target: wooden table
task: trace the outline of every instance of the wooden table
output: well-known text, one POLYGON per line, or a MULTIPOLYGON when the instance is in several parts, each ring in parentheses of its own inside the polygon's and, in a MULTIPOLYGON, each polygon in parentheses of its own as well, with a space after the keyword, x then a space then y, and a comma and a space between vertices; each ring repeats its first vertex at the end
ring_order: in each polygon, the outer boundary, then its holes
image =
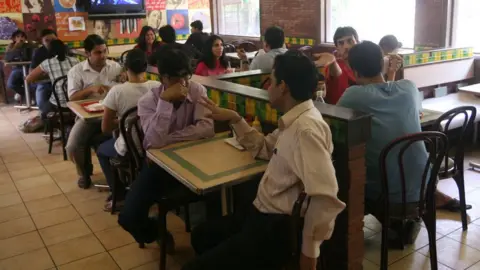
POLYGON ((22 66, 22 70, 24 78, 24 85, 25 97, 26 101, 25 106, 15 106, 15 108, 30 110, 31 109, 38 109, 38 107, 32 107, 31 104, 31 99, 30 94, 29 85, 26 80, 26 78, 28 75, 28 68, 30 67, 31 61, 26 61, 10 62, 4 61, 5 66, 22 66))
POLYGON ((225 213, 229 208, 225 188, 238 184, 266 170, 268 162, 254 159, 248 151, 240 151, 224 142, 224 139, 228 138, 228 133, 219 133, 215 137, 191 142, 186 142, 178 143, 159 149, 153 149, 147 150, 147 155, 151 160, 164 169, 184 185, 197 194, 204 194, 214 190, 222 189, 222 212, 225 213))
POLYGON ((103 116, 103 112, 94 113, 90 113, 85 110, 80 104, 87 102, 94 101, 99 101, 95 99, 86 99, 88 100, 72 101, 71 101, 67 103, 67 107, 77 116, 86 122, 96 121, 101 120, 103 116))

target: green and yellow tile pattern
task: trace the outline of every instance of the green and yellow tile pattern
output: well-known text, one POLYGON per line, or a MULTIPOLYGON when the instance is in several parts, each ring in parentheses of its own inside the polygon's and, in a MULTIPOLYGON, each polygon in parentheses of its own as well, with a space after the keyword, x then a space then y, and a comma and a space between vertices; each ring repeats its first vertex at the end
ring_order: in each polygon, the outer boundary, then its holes
POLYGON ((469 58, 473 57, 474 52, 472 47, 468 47, 466 48, 448 48, 436 50, 428 51, 422 51, 410 54, 403 55, 404 62, 404 66, 429 63, 440 62, 448 60, 455 60, 469 58))
POLYGON ((261 88, 261 84, 266 80, 269 78, 269 74, 258 74, 258 75, 230 78, 224 80, 226 81, 247 86, 249 86, 257 88, 261 88))
MULTIPOLYGON (((312 46, 316 45, 316 40, 314 39, 308 38, 290 37, 285 37, 285 44, 290 45, 299 45, 312 46)), ((263 40, 264 39, 264 35, 260 38, 263 40)))

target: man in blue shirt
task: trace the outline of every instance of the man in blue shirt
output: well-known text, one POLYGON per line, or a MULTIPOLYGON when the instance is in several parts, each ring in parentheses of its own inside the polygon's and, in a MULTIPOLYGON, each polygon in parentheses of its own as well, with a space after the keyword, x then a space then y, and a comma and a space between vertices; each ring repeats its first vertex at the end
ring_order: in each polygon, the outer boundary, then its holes
MULTIPOLYGON (((337 105, 372 114, 372 121, 371 138, 367 141, 365 158, 367 169, 367 180, 365 190, 365 204, 366 212, 373 214, 381 221, 381 206, 377 202, 382 193, 380 178, 379 157, 382 150, 387 144, 397 138, 413 133, 421 132, 420 117, 420 106, 418 90, 414 83, 408 80, 385 82, 382 72, 383 64, 383 55, 379 46, 369 41, 365 41, 353 47, 350 51, 348 61, 355 74, 357 85, 348 88, 340 99, 337 105)), ((420 187, 421 179, 428 157, 424 143, 415 143, 404 154, 404 162, 406 185, 406 203, 413 203, 418 201, 420 197, 420 187)), ((398 154, 392 153, 387 158, 387 171, 389 179, 389 198, 391 203, 401 203, 401 197, 402 191, 399 167, 397 161, 398 154)), ((414 241, 420 227, 418 220, 414 220, 405 228, 409 231, 404 242, 408 244, 414 241)), ((437 191, 437 205, 441 206, 454 200, 441 192, 437 191)))

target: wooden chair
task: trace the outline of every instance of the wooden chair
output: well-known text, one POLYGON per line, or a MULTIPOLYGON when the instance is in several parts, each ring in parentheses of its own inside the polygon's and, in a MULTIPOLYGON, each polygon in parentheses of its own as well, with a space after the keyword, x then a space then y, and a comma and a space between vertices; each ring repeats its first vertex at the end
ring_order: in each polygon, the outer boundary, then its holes
POLYGON ((464 166, 465 144, 469 135, 473 133, 474 123, 476 116, 476 108, 473 106, 461 106, 448 111, 441 115, 436 121, 434 125, 435 130, 442 132, 448 136, 450 142, 444 160, 444 170, 440 174, 441 177, 452 177, 457 185, 459 191, 461 210, 462 227, 464 231, 468 229, 468 224, 466 210, 465 182, 464 177, 464 166), (450 151, 453 151, 453 168, 448 164, 450 151))
POLYGON ((303 46, 298 49, 298 50, 302 52, 311 59, 313 59, 313 54, 312 56, 313 50, 311 46, 303 46))
POLYGON ((252 42, 248 41, 240 41, 236 47, 238 49, 242 49, 246 51, 244 52, 253 52, 258 50, 257 46, 252 42))
POLYGON ((132 50, 127 50, 122 53, 119 59, 120 64, 123 65, 124 65, 126 60, 126 56, 128 53, 129 52, 133 50, 131 49, 132 50))
POLYGON ((233 44, 225 43, 224 46, 224 50, 227 54, 228 53, 236 52, 236 48, 233 44))
POLYGON ((407 135, 394 140, 385 146, 381 152, 379 157, 380 179, 382 187, 382 196, 379 202, 383 205, 383 209, 377 215, 382 218, 381 268, 383 270, 388 269, 388 239, 390 224, 392 220, 399 221, 401 225, 400 239, 403 248, 404 229, 407 220, 422 218, 428 231, 430 255, 431 269, 438 269, 436 245, 436 214, 435 195, 437 184, 437 176, 442 160, 445 156, 448 145, 448 140, 446 135, 440 132, 431 131, 407 135), (428 159, 426 160, 420 184, 420 199, 416 202, 412 203, 406 202, 406 190, 405 169, 403 161, 405 152, 413 145, 420 143, 425 143, 428 151, 428 159), (389 154, 395 156, 399 169, 401 185, 402 203, 390 203, 389 196, 389 178, 387 170, 387 158, 389 154))

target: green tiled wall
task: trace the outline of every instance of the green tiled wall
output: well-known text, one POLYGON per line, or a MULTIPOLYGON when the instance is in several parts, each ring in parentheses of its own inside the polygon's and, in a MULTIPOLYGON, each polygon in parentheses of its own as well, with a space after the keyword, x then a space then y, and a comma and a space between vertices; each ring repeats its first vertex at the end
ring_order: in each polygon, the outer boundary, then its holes
POLYGON ((473 50, 472 46, 467 48, 448 48, 439 50, 427 51, 422 51, 410 54, 403 54, 404 66, 419 64, 431 63, 449 60, 461 59, 473 57, 473 50))
POLYGON ((226 81, 247 86, 249 86, 257 88, 261 88, 261 84, 267 79, 269 78, 269 74, 260 74, 258 75, 240 77, 225 79, 225 81, 226 81))
MULTIPOLYGON (((308 38, 290 37, 285 37, 285 44, 290 45, 299 45, 312 46, 316 45, 316 40, 314 39, 308 38)), ((261 36, 262 40, 264 39, 264 36, 261 36)))

